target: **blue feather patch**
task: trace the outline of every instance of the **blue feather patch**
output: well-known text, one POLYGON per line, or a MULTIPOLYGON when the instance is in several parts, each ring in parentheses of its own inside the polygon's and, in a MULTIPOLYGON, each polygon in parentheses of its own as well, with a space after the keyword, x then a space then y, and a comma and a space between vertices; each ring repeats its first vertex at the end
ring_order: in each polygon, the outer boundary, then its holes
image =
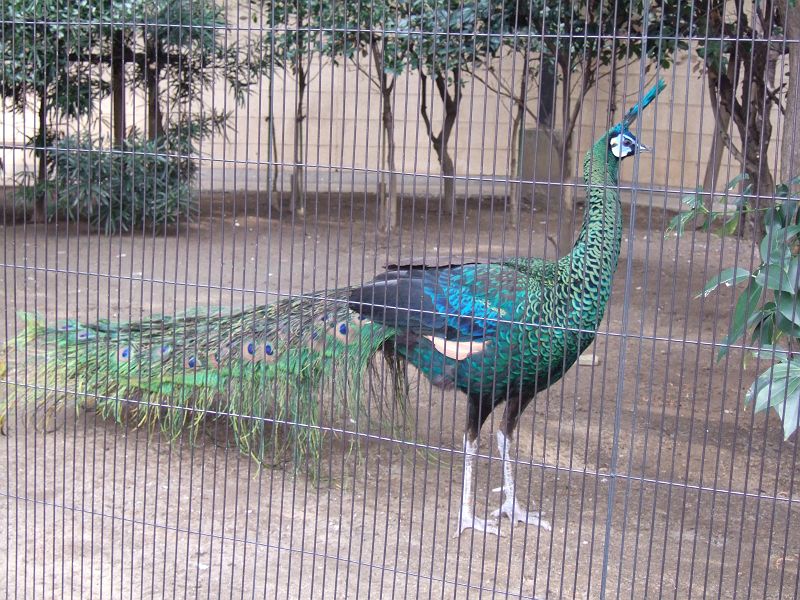
POLYGON ((666 88, 666 84, 663 79, 659 79, 656 85, 647 92, 638 103, 629 109, 620 125, 624 128, 629 127, 643 110, 666 88))
POLYGON ((159 347, 152 350, 151 355, 154 360, 165 360, 171 354, 172 348, 169 344, 164 344, 159 347))

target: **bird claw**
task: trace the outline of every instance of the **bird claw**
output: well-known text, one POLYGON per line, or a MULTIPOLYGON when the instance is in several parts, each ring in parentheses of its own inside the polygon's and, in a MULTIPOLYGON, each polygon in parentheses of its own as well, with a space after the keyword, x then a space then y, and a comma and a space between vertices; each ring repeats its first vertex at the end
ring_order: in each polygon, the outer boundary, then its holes
POLYGON ((552 531, 552 527, 548 521, 541 519, 541 513, 537 511, 529 511, 523 508, 517 502, 507 500, 502 504, 500 508, 492 512, 492 516, 498 518, 505 516, 511 520, 512 526, 519 522, 537 526, 547 531, 552 531))
POLYGON ((463 515, 460 520, 459 530, 455 533, 454 538, 459 537, 466 529, 470 529, 496 535, 501 538, 501 533, 497 524, 492 524, 483 519, 473 516, 467 515, 463 515))

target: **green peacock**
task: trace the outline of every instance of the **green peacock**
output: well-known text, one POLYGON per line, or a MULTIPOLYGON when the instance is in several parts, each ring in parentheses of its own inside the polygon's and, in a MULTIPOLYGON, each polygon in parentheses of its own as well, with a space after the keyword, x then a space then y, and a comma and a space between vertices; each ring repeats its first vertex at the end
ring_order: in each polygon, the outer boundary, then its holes
POLYGON ((588 199, 582 227, 570 253, 556 261, 519 257, 501 262, 437 266, 413 265, 393 266, 365 285, 291 298, 237 312, 214 309, 123 324, 104 321, 89 326, 74 319, 49 325, 28 314, 26 329, 10 343, 8 355, 27 356, 22 366, 38 391, 28 393, 49 412, 64 407, 68 397, 79 406, 90 405, 107 418, 159 425, 171 437, 187 431, 195 435, 206 416, 226 417, 240 449, 260 461, 269 461, 281 439, 293 449, 299 464, 318 451, 323 400, 329 398, 356 415, 361 409, 366 380, 376 374, 402 394, 408 365, 412 365, 434 385, 464 391, 469 403, 464 439, 465 466, 458 532, 470 528, 498 534, 498 524, 474 516, 473 473, 480 429, 496 405, 506 404, 496 439, 503 462, 503 501, 494 516, 551 528, 516 498, 509 451, 520 415, 537 394, 560 379, 593 340, 604 313, 620 252, 622 231, 618 176, 621 160, 646 150, 628 128, 666 86, 660 80, 624 118, 596 141, 583 160, 588 199))

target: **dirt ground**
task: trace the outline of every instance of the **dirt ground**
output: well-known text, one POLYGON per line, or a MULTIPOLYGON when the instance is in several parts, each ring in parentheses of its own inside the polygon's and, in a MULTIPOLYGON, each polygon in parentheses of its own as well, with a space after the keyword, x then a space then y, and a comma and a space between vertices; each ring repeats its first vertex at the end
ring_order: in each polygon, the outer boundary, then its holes
MULTIPOLYGON (((421 384, 414 387, 407 432, 401 439, 379 423, 358 435, 337 429, 327 439, 318 483, 285 468, 261 468, 225 444, 225 432, 215 429, 195 444, 102 421, 93 412, 70 413, 54 432, 36 431, 25 413, 12 414, 7 434, 0 442, 0 596, 20 598, 446 597, 577 598, 792 598, 800 596, 800 485, 797 436, 784 442, 779 419, 743 409, 744 393, 762 366, 736 352, 717 364, 712 346, 727 333, 733 289, 703 300, 694 297, 708 278, 722 268, 751 260, 752 243, 723 242, 706 234, 662 235, 668 215, 663 197, 639 194, 633 231, 626 227, 620 266, 601 332, 586 359, 524 413, 515 455, 520 497, 544 511, 553 532, 501 522, 502 537, 470 532, 453 537, 460 504, 465 398, 421 384)), ((2 336, 13 336, 20 324, 13 314, 22 310, 60 317, 135 319, 151 311, 169 313, 199 304, 239 305, 266 302, 277 293, 297 292, 362 281, 387 264, 413 256, 433 263, 515 255, 555 255, 555 242, 568 249, 578 217, 536 205, 516 231, 507 229, 489 201, 471 203, 465 217, 438 217, 432 206, 405 201, 402 231, 388 240, 378 235, 363 198, 332 197, 313 200, 306 219, 270 218, 267 203, 256 198, 218 194, 205 199, 203 219, 162 237, 146 231, 109 238, 61 224, 4 227, 2 336)), ((477 483, 478 513, 498 507, 502 472, 488 422, 483 432, 477 483)))

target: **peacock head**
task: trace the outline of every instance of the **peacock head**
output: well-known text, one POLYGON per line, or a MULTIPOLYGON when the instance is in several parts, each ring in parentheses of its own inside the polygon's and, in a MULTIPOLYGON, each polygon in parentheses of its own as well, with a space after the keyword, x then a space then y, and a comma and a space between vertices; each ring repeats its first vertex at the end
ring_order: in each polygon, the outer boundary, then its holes
POLYGON ((650 148, 639 142, 636 138, 627 128, 618 126, 609 133, 608 140, 608 147, 612 155, 621 160, 640 152, 649 152, 650 148))

